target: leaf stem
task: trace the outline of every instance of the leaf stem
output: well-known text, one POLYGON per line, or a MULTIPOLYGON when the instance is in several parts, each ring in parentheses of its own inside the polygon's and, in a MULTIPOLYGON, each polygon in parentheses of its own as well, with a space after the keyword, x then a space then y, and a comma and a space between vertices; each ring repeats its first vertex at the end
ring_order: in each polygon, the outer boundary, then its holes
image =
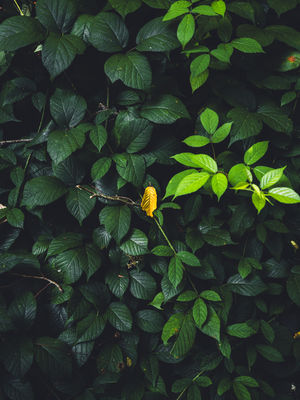
POLYGON ((43 276, 33 275, 28 275, 20 273, 13 273, 13 272, 10 274, 17 276, 25 278, 37 279, 44 280, 57 287, 57 289, 61 292, 63 292, 63 290, 61 286, 56 282, 48 278, 43 276))
MULTIPOLYGON (((183 390, 176 399, 176 400, 180 400, 183 395, 189 387, 188 385, 187 387, 183 389, 183 390)), ((192 380, 193 383, 200 375, 202 375, 204 371, 200 371, 192 380)))
POLYGON ((157 225, 164 237, 172 251, 173 251, 174 255, 176 255, 177 254, 175 249, 169 240, 166 234, 158 221, 155 217, 153 217, 155 222, 156 222, 157 225))
POLYGON ((24 16, 24 14, 17 1, 18 0, 14 0, 14 2, 21 16, 24 16))

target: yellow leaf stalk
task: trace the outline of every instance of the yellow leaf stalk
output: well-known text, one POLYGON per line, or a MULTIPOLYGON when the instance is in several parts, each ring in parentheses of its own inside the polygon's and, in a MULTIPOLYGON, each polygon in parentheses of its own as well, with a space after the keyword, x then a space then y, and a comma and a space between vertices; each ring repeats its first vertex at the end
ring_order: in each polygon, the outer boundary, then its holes
POLYGON ((148 186, 145 190, 142 199, 141 206, 142 210, 146 212, 147 215, 153 218, 153 211, 157 209, 157 196, 156 189, 152 186, 148 186))

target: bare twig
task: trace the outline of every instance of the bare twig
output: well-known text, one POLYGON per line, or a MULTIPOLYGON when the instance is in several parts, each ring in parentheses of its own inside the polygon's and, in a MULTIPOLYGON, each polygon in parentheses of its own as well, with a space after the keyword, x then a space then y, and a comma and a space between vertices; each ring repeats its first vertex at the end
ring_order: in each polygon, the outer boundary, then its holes
POLYGON ((25 138, 21 139, 17 139, 11 140, 0 141, 0 146, 2 145, 16 143, 29 142, 33 140, 32 138, 25 138))
POLYGON ((18 273, 11 273, 12 275, 19 276, 25 278, 37 279, 44 280, 57 287, 57 289, 61 292, 63 292, 63 290, 61 286, 56 282, 48 278, 43 276, 33 275, 29 275, 18 273))
POLYGON ((88 189, 80 185, 76 185, 76 189, 77 188, 81 190, 84 190, 91 194, 90 198, 99 197, 103 198, 107 200, 118 201, 124 203, 128 205, 136 206, 140 206, 140 204, 129 198, 124 196, 115 195, 113 196, 105 195, 101 193, 88 189))
POLYGON ((36 298, 47 288, 52 284, 49 282, 45 285, 45 286, 38 291, 34 296, 36 298))

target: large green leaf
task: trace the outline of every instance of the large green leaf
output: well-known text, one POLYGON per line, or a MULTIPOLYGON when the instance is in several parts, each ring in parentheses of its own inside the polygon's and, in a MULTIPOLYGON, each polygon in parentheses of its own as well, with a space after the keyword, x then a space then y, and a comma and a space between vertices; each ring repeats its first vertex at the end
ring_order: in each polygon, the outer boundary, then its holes
POLYGON ((257 351, 266 359, 272 362, 283 362, 284 360, 281 354, 278 349, 269 345, 261 344, 257 344, 256 347, 257 351))
POLYGON ((96 203, 96 198, 90 198, 90 194, 84 190, 80 190, 76 188, 71 188, 68 192, 66 198, 66 205, 68 210, 78 221, 81 226, 83 221, 92 211, 96 203))
POLYGON ((174 198, 183 195, 192 193, 198 190, 206 183, 210 176, 211 175, 207 172, 194 172, 196 173, 189 174, 182 179, 178 185, 176 190, 174 194, 174 198))
POLYGON ((194 320, 198 328, 200 329, 206 320, 207 318, 208 312, 206 304, 201 298, 199 298, 195 300, 195 301, 192 312, 194 320))
POLYGON ((177 98, 171 95, 162 95, 157 99, 145 104, 141 109, 141 116, 155 123, 160 124, 170 124, 174 123, 177 119, 182 118, 191 118, 184 104, 177 98))
POLYGON ((85 45, 82 39, 74 35, 69 34, 60 36, 59 34, 53 33, 51 32, 45 42, 43 46, 42 53, 42 61, 44 65, 50 74, 51 78, 53 79, 69 67, 75 58, 76 54, 83 54, 85 50, 85 45))
POLYGON ((244 53, 262 53, 264 52, 261 46, 255 39, 251 38, 237 38, 232 41, 231 44, 234 48, 244 53))
POLYGON ((183 274, 184 268, 182 263, 180 259, 176 256, 175 256, 171 258, 168 269, 168 277, 170 281, 174 287, 175 289, 179 285, 183 278, 183 274))
POLYGON ((177 37, 183 48, 184 48, 187 43, 191 40, 194 34, 195 30, 195 20, 192 14, 188 14, 183 17, 183 18, 179 24, 177 30, 177 37))
POLYGON ((179 46, 179 43, 176 37, 174 30, 170 28, 170 23, 166 22, 163 22, 161 16, 150 21, 143 26, 138 33, 136 40, 137 46, 137 50, 142 51, 158 51, 160 52, 173 50, 179 46))
POLYGON ((112 56, 105 62, 104 66, 104 70, 107 75, 113 84, 115 82, 120 79, 125 85, 133 88, 145 90, 150 88, 152 80, 152 73, 150 65, 146 57, 143 55, 135 51, 124 54, 116 54, 112 56))
POLYGON ((147 247, 148 245, 148 239, 146 235, 140 230, 138 229, 134 229, 128 240, 123 243, 120 247, 123 252, 129 255, 137 256, 146 254, 149 252, 147 247))
POLYGON ((220 340, 220 324, 221 326, 220 320, 214 308, 210 306, 208 306, 208 315, 205 323, 200 329, 203 333, 215 339, 219 342, 220 340))
POLYGON ((131 216, 131 212, 128 206, 124 205, 125 206, 107 206, 102 209, 99 215, 100 221, 105 227, 106 231, 110 233, 119 244, 122 238, 126 235, 130 227, 131 216))
POLYGON ((74 248, 76 249, 71 249, 59 254, 55 259, 54 264, 58 272, 62 275, 64 279, 64 283, 70 284, 76 282, 81 276, 85 266, 86 261, 86 255, 83 248, 74 248))
POLYGON ((142 4, 141 0, 128 0, 125 2, 122 0, 109 0, 109 2, 114 9, 121 15, 124 17, 128 14, 133 12, 140 8, 140 7, 142 4))
POLYGON ((133 296, 139 299, 147 300, 151 300, 154 296, 156 292, 156 283, 153 277, 148 273, 144 271, 140 271, 133 270, 130 274, 130 291, 133 296))
POLYGON ((132 317, 130 311, 126 305, 122 303, 118 302, 114 302, 110 304, 110 305, 107 312, 108 320, 111 324, 113 326, 120 331, 125 332, 127 332, 131 330, 132 326, 132 317))
POLYGON ((201 122, 205 130, 210 134, 214 134, 217 128, 219 122, 219 118, 217 113, 214 110, 207 108, 201 113, 200 118, 201 122))
POLYGON ((38 206, 43 206, 49 204, 53 202, 62 196, 66 193, 67 189, 63 183, 58 179, 54 177, 50 176, 42 176, 31 179, 25 185, 23 193, 22 205, 27 206, 31 208, 38 206))
POLYGON ((164 197, 165 198, 175 194, 176 191, 181 181, 186 177, 191 174, 192 174, 198 173, 198 171, 194 169, 187 169, 189 170, 185 170, 173 176, 170 180, 168 184, 166 189, 166 193, 164 197))
POLYGON ((216 161, 211 157, 205 154, 182 153, 181 153, 173 156, 171 157, 173 158, 180 163, 187 166, 197 168, 202 168, 206 171, 210 172, 211 173, 215 173, 218 171, 218 167, 216 161))
POLYGON ((240 338, 247 338, 255 334, 256 332, 256 330, 249 325, 245 322, 246 323, 238 323, 227 326, 227 333, 232 336, 240 338))
POLYGON ((9 398, 13 400, 34 400, 34 395, 31 384, 23 379, 18 378, 14 377, 10 377, 3 382, 3 390, 4 392, 8 397, 9 398))
POLYGON ((150 310, 146 309, 145 310, 141 310, 137 312, 136 316, 137 324, 141 330, 142 330, 149 333, 157 333, 161 332, 164 324, 164 318, 161 313, 158 312, 154 310, 150 310))
POLYGON ((129 279, 127 271, 125 270, 120 271, 116 270, 110 270, 106 276, 105 281, 109 288, 112 293, 117 297, 121 298, 126 291, 129 285, 129 279))
POLYGON ((86 102, 84 98, 71 92, 60 89, 56 89, 55 93, 53 95, 50 100, 50 111, 52 116, 60 128, 61 127, 65 128, 68 127, 72 128, 76 126, 83 118, 85 114, 87 106, 86 102))
POLYGON ((30 17, 24 16, 14 16, 3 21, 0 26, 0 49, 3 51, 13 51, 25 46, 29 45, 33 43, 39 42, 43 40, 45 35, 45 32, 39 22, 35 19, 30 17))
POLYGON ((10 317, 12 322, 17 330, 19 329, 28 330, 32 325, 35 319, 37 306, 36 300, 31 292, 26 292, 16 296, 10 305, 8 311, 10 317))
POLYGON ((298 193, 297 193, 292 189, 285 187, 277 187, 272 189, 271 188, 268 192, 268 196, 269 195, 276 200, 282 203, 289 204, 295 204, 300 202, 300 197, 298 193))
POLYGON ((126 154, 125 158, 121 162, 117 159, 117 165, 116 167, 119 174, 124 180, 130 182, 135 186, 140 187, 144 179, 145 169, 145 163, 144 159, 141 155, 133 154, 126 154))
POLYGON ((244 160, 245 164, 250 165, 254 164, 256 162, 261 158, 264 156, 267 151, 269 142, 267 141, 261 141, 263 142, 258 142, 253 145, 245 152, 244 156, 244 160))
POLYGON ((75 151, 82 147, 85 142, 86 134, 90 129, 92 125, 85 123, 69 130, 59 130, 51 132, 48 138, 47 150, 52 160, 57 164, 63 161, 68 157, 75 151))
POLYGON ((81 235, 77 233, 69 232, 71 233, 66 232, 58 236, 52 240, 51 241, 48 248, 47 257, 56 255, 73 248, 78 247, 82 245, 82 235, 81 235))
POLYGON ((75 20, 77 13, 77 5, 76 1, 72 0, 42 0, 37 3, 36 10, 37 18, 49 31, 54 32, 59 32, 66 33, 71 29, 72 25, 75 20))
POLYGON ((153 126, 150 122, 143 118, 139 118, 134 114, 130 112, 124 111, 119 113, 114 128, 114 132, 117 140, 124 149, 129 153, 135 153, 143 149, 150 141, 153 128, 153 126))
POLYGON ((128 31, 125 24, 121 18, 117 15, 115 13, 101 12, 92 20, 90 27, 90 35, 89 40, 92 45, 98 50, 104 52, 112 53, 120 51, 126 47, 128 41, 129 35, 128 31))
POLYGON ((100 336, 103 331, 105 327, 105 322, 102 316, 97 313, 94 311, 92 311, 83 319, 77 324, 76 329, 77 338, 76 343, 84 342, 93 340, 100 336))
POLYGON ((171 350, 171 354, 175 357, 181 357, 185 355, 193 346, 196 335, 196 329, 192 317, 190 313, 189 313, 184 316, 177 336, 171 350))
POLYGON ((250 278, 244 279, 238 274, 229 278, 227 282, 229 287, 232 291, 241 295, 248 296, 256 296, 261 293, 265 291, 267 287, 261 279, 257 275, 250 278))
POLYGON ((261 130, 263 125, 260 119, 257 114, 251 113, 245 109, 241 108, 234 108, 228 112, 227 117, 233 121, 233 124, 230 135, 230 145, 237 141, 249 138, 250 137, 255 136, 259 134, 261 130))
POLYGON ((6 369, 14 376, 23 377, 30 368, 32 364, 33 360, 33 343, 29 338, 25 337, 18 337, 12 336, 5 341, 5 345, 1 346, 1 358, 6 369))
POLYGON ((293 124, 291 120, 286 113, 283 112, 279 107, 269 104, 264 104, 258 108, 257 112, 265 124, 269 126, 272 129, 278 132, 291 133, 293 129, 293 124))

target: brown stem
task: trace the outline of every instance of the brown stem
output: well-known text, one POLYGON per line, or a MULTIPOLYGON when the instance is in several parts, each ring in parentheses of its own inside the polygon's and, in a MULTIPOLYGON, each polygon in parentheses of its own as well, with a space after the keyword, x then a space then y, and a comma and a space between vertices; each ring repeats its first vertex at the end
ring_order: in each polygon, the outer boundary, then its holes
POLYGON ((32 138, 27 138, 29 139, 22 138, 24 139, 18 139, 10 140, 0 141, 0 145, 10 144, 14 143, 29 142, 33 140, 32 138))
POLYGON ((84 190, 91 194, 90 198, 99 197, 103 198, 108 200, 117 201, 124 203, 128 205, 136 206, 140 206, 140 204, 135 202, 135 201, 127 197, 123 196, 116 195, 112 196, 105 195, 101 193, 98 193, 94 191, 84 187, 80 185, 76 185, 76 189, 77 188, 81 190, 84 190))
POLYGON ((19 276, 25 278, 37 279, 44 280, 57 287, 57 289, 61 292, 63 292, 63 290, 61 286, 56 282, 48 278, 43 276, 29 275, 18 273, 11 273, 12 275, 19 276))
POLYGON ((36 298, 46 289, 52 284, 49 282, 45 285, 45 286, 38 291, 34 296, 36 298))

